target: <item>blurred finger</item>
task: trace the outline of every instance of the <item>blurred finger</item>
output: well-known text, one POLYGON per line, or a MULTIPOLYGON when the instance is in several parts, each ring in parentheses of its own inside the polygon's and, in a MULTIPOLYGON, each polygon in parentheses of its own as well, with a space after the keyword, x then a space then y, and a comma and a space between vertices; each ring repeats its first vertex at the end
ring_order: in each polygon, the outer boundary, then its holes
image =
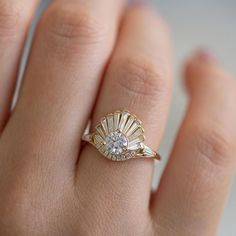
POLYGON ((191 99, 185 119, 181 128, 168 165, 166 169, 154 201, 154 214, 159 225, 163 225, 161 230, 167 231, 171 236, 171 232, 177 232, 178 235, 215 235, 216 228, 225 202, 234 173, 235 166, 236 136, 236 128, 235 124, 236 116, 236 82, 234 78, 222 68, 211 55, 204 52, 199 52, 188 61, 186 68, 186 83, 191 99))

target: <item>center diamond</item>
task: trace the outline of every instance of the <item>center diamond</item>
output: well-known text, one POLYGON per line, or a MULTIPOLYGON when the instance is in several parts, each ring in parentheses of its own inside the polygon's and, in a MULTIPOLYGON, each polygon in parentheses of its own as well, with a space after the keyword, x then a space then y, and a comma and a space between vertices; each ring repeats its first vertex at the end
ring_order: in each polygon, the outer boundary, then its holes
POLYGON ((116 131, 112 132, 107 136, 105 140, 106 144, 106 148, 109 153, 115 155, 113 154, 118 155, 122 154, 124 150, 128 147, 128 140, 126 136, 120 132, 119 131, 116 131))

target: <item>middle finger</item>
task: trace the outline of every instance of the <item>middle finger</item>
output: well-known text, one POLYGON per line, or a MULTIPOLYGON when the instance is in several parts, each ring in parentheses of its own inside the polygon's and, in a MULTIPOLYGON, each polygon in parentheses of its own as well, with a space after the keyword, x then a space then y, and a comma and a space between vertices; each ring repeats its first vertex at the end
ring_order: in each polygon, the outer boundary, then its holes
POLYGON ((38 164, 36 160, 40 160, 40 165, 44 162, 44 166, 55 165, 61 166, 63 169, 68 166, 74 170, 74 165, 78 156, 80 138, 87 120, 90 114, 104 67, 113 47, 116 36, 119 18, 123 4, 120 0, 115 1, 103 0, 98 2, 93 0, 88 1, 76 0, 58 0, 52 2, 42 17, 37 31, 18 104, 11 120, 7 127, 3 136, 7 144, 4 148, 10 145, 16 145, 17 153, 13 156, 16 162, 18 157, 22 156, 29 159, 34 163, 38 164))

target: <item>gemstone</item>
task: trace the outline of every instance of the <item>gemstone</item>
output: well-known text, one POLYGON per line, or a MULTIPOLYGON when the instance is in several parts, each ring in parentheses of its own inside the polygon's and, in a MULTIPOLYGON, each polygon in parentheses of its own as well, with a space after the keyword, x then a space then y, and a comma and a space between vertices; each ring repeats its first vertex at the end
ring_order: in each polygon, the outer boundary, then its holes
POLYGON ((154 154, 153 150, 150 148, 146 146, 145 145, 144 151, 143 149, 144 154, 150 156, 154 154))
POLYGON ((128 140, 126 136, 122 133, 119 131, 114 131, 107 135, 107 136, 105 140, 105 145, 106 149, 110 154, 115 155, 119 155, 121 154, 127 149, 128 145, 128 140))

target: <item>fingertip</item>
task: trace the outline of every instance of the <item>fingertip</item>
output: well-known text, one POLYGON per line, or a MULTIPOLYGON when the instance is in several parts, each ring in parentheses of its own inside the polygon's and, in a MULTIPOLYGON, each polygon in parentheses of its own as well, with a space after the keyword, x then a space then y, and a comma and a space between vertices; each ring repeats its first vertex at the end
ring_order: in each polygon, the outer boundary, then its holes
POLYGON ((205 79, 215 76, 219 70, 220 66, 219 61, 215 55, 215 54, 210 51, 206 49, 199 49, 193 53, 186 61, 184 67, 184 76, 185 84, 187 88, 187 90, 191 92, 192 88, 192 87, 196 87, 196 83, 200 84, 199 83, 199 81, 205 79))
POLYGON ((215 54, 210 51, 206 49, 198 49, 188 57, 185 63, 185 68, 187 69, 194 70, 195 72, 196 68, 195 70, 196 66, 199 70, 200 67, 204 68, 203 67, 211 66, 215 64, 218 64, 218 59, 215 55, 215 54))
POLYGON ((194 55, 195 60, 198 60, 199 62, 206 63, 216 63, 218 60, 216 56, 210 51, 206 49, 200 49, 196 51, 194 55))

